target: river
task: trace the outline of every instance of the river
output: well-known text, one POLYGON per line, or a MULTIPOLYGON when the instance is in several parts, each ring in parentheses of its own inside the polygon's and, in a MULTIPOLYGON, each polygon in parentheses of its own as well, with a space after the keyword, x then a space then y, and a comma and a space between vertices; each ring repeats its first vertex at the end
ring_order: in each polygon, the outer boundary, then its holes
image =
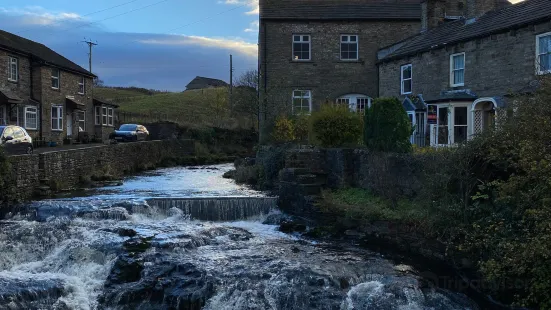
POLYGON ((123 185, 79 192, 54 199, 32 202, 25 206, 25 211, 0 221, 0 309, 237 309, 436 309, 477 309, 476 305, 462 294, 426 287, 411 266, 398 265, 380 255, 349 244, 308 239, 297 235, 280 233, 275 223, 284 216, 277 210, 274 199, 222 178, 223 173, 231 168, 231 164, 208 167, 162 169, 126 179, 123 185))

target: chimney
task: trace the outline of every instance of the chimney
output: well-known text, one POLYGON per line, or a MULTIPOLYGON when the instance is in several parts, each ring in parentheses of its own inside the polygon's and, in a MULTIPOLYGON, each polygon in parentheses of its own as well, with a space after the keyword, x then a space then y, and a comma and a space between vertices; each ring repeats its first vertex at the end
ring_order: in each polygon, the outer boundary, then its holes
POLYGON ((467 19, 471 19, 479 17, 490 11, 502 8, 511 4, 506 0, 466 0, 467 4, 466 9, 465 16, 467 19))
POLYGON ((446 0, 425 0, 421 3, 422 13, 422 31, 429 30, 438 26, 444 22, 446 14, 446 0))

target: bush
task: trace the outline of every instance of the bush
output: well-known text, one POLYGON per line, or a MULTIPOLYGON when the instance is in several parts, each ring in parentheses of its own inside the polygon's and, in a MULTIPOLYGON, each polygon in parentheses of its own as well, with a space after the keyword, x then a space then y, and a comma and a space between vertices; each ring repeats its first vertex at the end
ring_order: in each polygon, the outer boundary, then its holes
POLYGON ((291 142, 295 140, 294 129, 293 123, 290 119, 285 116, 281 116, 277 118, 275 123, 274 128, 272 135, 273 140, 278 143, 286 143, 291 142))
POLYGON ((310 120, 310 116, 306 114, 299 114, 293 118, 293 123, 294 135, 296 142, 303 143, 308 143, 309 139, 310 120))
POLYGON ((364 142, 368 148, 375 151, 388 152, 409 152, 411 149, 410 137, 413 131, 412 125, 408 118, 407 114, 399 100, 395 98, 380 98, 373 101, 372 107, 366 110, 364 125, 364 142))
POLYGON ((349 110, 348 106, 327 104, 322 106, 321 110, 311 114, 311 135, 316 143, 323 147, 348 147, 357 146, 360 140, 362 129, 362 123, 360 115, 349 110))

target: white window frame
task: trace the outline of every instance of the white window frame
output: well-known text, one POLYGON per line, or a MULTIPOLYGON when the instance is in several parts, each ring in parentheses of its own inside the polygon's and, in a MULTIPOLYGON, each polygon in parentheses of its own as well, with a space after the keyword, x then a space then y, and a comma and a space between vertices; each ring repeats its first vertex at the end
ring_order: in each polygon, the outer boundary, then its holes
POLYGON ((539 49, 540 51, 540 39, 543 37, 547 37, 547 36, 551 37, 551 32, 547 32, 536 36, 536 58, 535 62, 536 68, 536 74, 538 75, 542 75, 551 73, 551 63, 549 70, 543 70, 545 71, 540 70, 540 57, 543 55, 551 54, 551 50, 544 54, 540 54, 539 49))
POLYGON ((108 124, 108 108, 104 106, 102 106, 102 124, 103 126, 107 126, 108 124))
POLYGON ((107 109, 108 113, 108 126, 114 126, 114 110, 113 108, 109 108, 107 109))
POLYGON ((52 105, 51 110, 51 130, 54 131, 63 131, 63 116, 64 110, 62 105, 52 105), (57 109, 57 116, 55 119, 52 113, 54 109, 57 109), (56 124, 60 127, 58 128, 54 128, 54 121, 58 123, 56 124))
POLYGON ((26 106, 24 109, 24 128, 30 130, 37 130, 38 128, 38 108, 35 106, 26 106), (35 122, 34 126, 29 125, 28 118, 29 115, 34 115, 34 118, 35 122))
POLYGON ((102 115, 102 107, 100 106, 95 106, 94 110, 95 112, 95 125, 101 125, 102 115))
POLYGON ((79 111, 77 112, 78 120, 77 118, 78 130, 80 132, 85 132, 86 130, 86 111, 79 111), (81 126, 80 127, 81 122, 83 122, 82 131, 80 130, 81 126), (82 120, 81 118, 82 115, 82 120))
POLYGON ((84 77, 80 77, 78 84, 79 89, 78 90, 78 94, 83 95, 86 93, 86 84, 85 79, 84 77), (81 90, 81 86, 82 88, 82 93, 81 90))
POLYGON ((412 94, 413 88, 413 75, 412 64, 401 65, 401 94, 403 95, 412 94), (410 81, 411 87, 410 85, 410 90, 409 92, 405 92, 404 90, 405 88, 403 83, 407 81, 410 81), (409 79, 404 78, 404 71, 408 68, 410 68, 411 75, 409 79))
MULTIPOLYGON (((295 99, 309 100, 308 101, 308 110, 307 114, 310 114, 312 111, 312 90, 296 89, 292 91, 292 113, 295 114, 295 99), (295 92, 306 92, 309 94, 306 96, 297 96, 296 97, 295 92)), ((301 103, 301 107, 303 106, 301 103)), ((302 110, 299 112, 303 112, 302 110)))
POLYGON ((371 97, 361 94, 348 94, 337 98, 335 102, 339 105, 345 105, 349 107, 350 111, 355 112, 362 114, 364 114, 366 109, 370 108, 372 99, 371 97), (362 103, 362 100, 364 105, 363 110, 357 108, 362 103))
POLYGON ((466 68, 466 56, 465 52, 461 52, 463 53, 458 53, 450 55, 450 86, 453 87, 461 87, 465 85, 465 81, 466 75, 465 76, 466 68), (453 61, 456 56, 463 56, 464 64, 464 65, 462 69, 454 69, 454 63, 453 61), (455 77, 454 75, 455 71, 460 71, 458 70, 463 70, 463 83, 455 83, 455 77))
POLYGON ((13 82, 18 82, 19 72, 19 59, 15 57, 11 56, 9 56, 8 59, 8 81, 13 82), (13 67, 15 64, 15 78, 13 75, 13 67))
POLYGON ((54 89, 60 89, 60 78, 61 72, 60 70, 56 68, 52 68, 51 75, 51 88, 54 89), (53 85, 53 81, 56 80, 57 80, 57 87, 54 87, 53 85), (57 76, 54 75, 54 70, 57 70, 57 76))
POLYGON ((312 57, 312 38, 310 34, 293 34, 292 37, 292 60, 297 62, 306 61, 311 61, 312 57), (300 43, 305 44, 303 43, 308 43, 309 51, 309 58, 307 59, 296 59, 295 56, 294 43, 300 43), (295 36, 300 36, 300 40, 299 41, 295 41, 295 36), (306 35, 309 39, 306 41, 303 40, 306 35))
POLYGON ((345 61, 358 61, 359 59, 359 35, 355 34, 342 34, 340 38, 340 60, 345 61), (350 37, 356 37, 356 42, 355 40, 356 48, 356 58, 343 58, 342 55, 342 45, 345 44, 350 44, 355 42, 351 41, 350 42, 350 37), (344 36, 348 38, 348 41, 343 41, 344 36))

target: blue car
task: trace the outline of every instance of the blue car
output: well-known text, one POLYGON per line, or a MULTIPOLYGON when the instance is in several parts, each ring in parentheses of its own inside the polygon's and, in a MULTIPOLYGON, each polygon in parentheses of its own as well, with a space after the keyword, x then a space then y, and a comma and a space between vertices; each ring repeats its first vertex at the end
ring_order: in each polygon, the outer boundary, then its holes
POLYGON ((145 126, 136 124, 123 124, 119 129, 114 131, 110 136, 110 140, 114 140, 117 142, 127 142, 144 141, 149 139, 149 133, 145 126))

